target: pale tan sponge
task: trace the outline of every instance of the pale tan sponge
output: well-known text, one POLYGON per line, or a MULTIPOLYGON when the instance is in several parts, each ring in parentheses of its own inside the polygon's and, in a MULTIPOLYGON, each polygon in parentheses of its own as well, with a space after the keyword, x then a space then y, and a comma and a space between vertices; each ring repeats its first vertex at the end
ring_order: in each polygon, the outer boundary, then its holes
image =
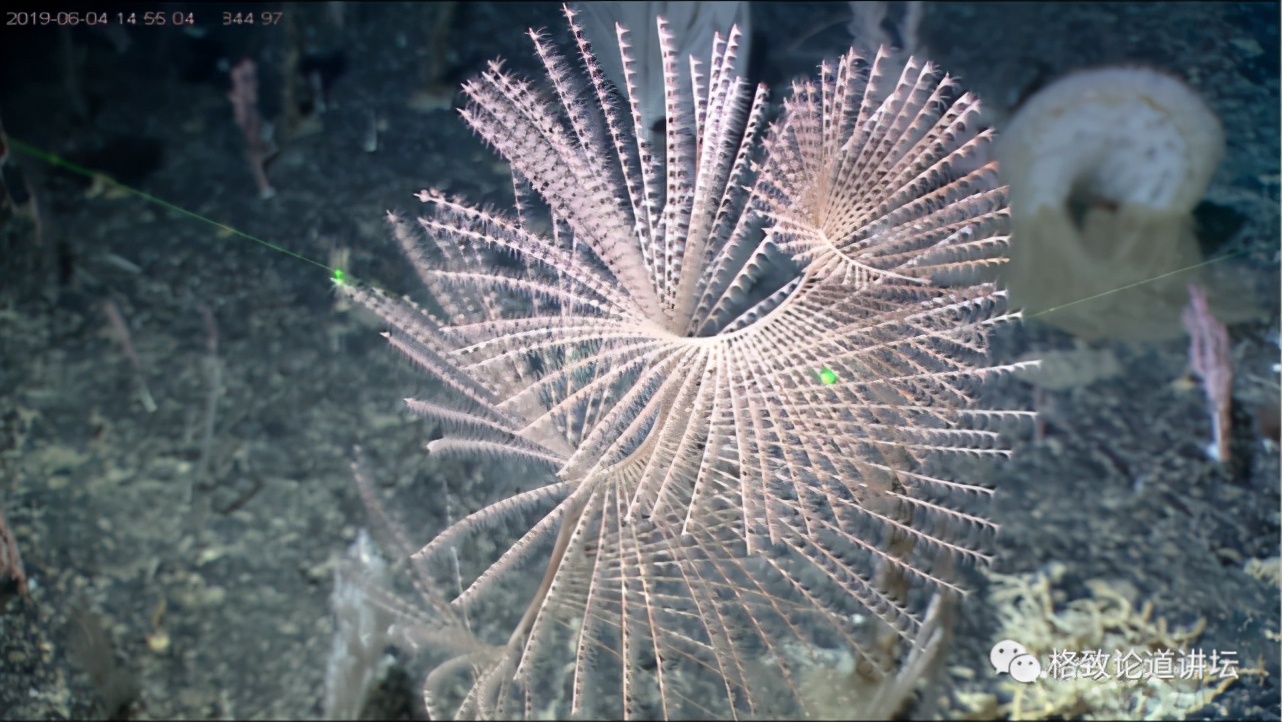
POLYGON ((1180 333, 1179 314, 1193 272, 1180 272, 1201 262, 1191 216, 1224 153, 1224 133, 1219 120, 1203 100, 1182 81, 1159 70, 1141 67, 1113 67, 1074 73, 1042 89, 1020 108, 1002 133, 996 149, 1002 179, 1010 188, 1012 231, 1010 261, 1002 274, 1014 305, 1023 307, 1026 314, 1084 337, 1160 338, 1180 333))

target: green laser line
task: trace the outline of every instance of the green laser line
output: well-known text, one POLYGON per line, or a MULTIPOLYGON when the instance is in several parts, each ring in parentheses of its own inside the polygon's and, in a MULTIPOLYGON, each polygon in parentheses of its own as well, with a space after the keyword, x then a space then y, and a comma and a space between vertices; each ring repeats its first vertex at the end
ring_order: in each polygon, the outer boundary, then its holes
POLYGON ((59 156, 42 150, 9 136, 8 140, 10 144, 19 150, 53 165, 91 179, 97 178, 112 186, 144 200, 187 217, 206 223, 235 236, 257 243, 270 249, 326 270, 335 282, 341 284, 353 282, 342 269, 332 269, 326 264, 203 215, 172 203, 154 195, 117 181, 104 173, 96 172, 78 165, 59 156))
POLYGON ((1081 298, 1025 316, 1027 318, 1037 318, 1054 312, 1143 285, 1188 272, 1238 256, 1248 254, 1249 248, 1216 256, 1195 264, 1127 284, 1105 291, 1081 298))
MULTIPOLYGON (((66 160, 55 154, 44 151, 8 135, 8 142, 19 150, 53 165, 91 179, 97 178, 132 195, 187 217, 192 218, 213 226, 232 235, 245 239, 328 271, 333 282, 340 285, 350 284, 355 282, 343 269, 331 268, 326 264, 213 219, 167 201, 161 198, 117 181, 104 173, 93 171, 66 160)), ((1179 274, 1188 272, 1248 253, 1249 248, 1217 256, 1192 265, 1118 287, 1028 315, 1027 318, 1037 318, 1057 311, 1179 274)), ((830 369, 825 368, 820 373, 820 380, 826 384, 836 383, 837 377, 830 369)))

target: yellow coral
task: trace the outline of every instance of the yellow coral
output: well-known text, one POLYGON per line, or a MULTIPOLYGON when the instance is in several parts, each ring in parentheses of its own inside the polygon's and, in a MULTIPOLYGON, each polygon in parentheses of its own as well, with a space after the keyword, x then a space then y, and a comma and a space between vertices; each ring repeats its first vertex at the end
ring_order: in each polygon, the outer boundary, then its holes
MULTIPOLYGON (((1056 611, 1051 588, 1063 574, 1063 565, 1054 565, 1047 572, 1022 575, 990 574, 995 584, 989 598, 996 607, 1001 624, 997 639, 1015 639, 1041 661, 1056 653, 1096 650, 1179 654, 1196 641, 1206 626, 1203 618, 1186 628, 1171 628, 1164 618, 1154 619, 1152 602, 1146 601, 1137 608, 1129 595, 1101 579, 1086 583, 1092 596, 1074 600, 1056 611)), ((1265 674, 1261 665, 1253 668, 1235 669, 1236 676, 1216 675, 1209 671, 1187 678, 1146 675, 1134 680, 1109 674, 1104 678, 1047 676, 1025 685, 1005 676, 997 686, 1010 694, 1010 701, 994 711, 1013 720, 1072 717, 1086 719, 1181 719, 1204 708, 1241 676, 1265 674)))

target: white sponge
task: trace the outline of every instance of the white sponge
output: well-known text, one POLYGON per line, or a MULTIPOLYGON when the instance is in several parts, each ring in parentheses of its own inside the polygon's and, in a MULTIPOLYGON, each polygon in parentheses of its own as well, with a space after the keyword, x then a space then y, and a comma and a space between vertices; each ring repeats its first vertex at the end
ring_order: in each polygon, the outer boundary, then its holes
POLYGON ((1165 291, 1183 290, 1187 278, 1162 282, 1152 280, 1200 261, 1189 213, 1201 198, 1224 152, 1224 136, 1220 122, 1198 95, 1180 80, 1156 70, 1134 66, 1078 72, 1051 84, 1031 98, 1004 129, 996 149, 1002 178, 1009 185, 1012 220, 1011 261, 1004 273, 1013 303, 1081 336, 1159 336, 1179 331, 1177 311, 1183 299, 1165 291), (1171 295, 1172 309, 1156 308, 1163 295, 1171 295), (1133 293, 1116 293, 1130 285, 1149 286, 1133 293))
POLYGON ((998 152, 1003 172, 1011 175, 1012 204, 1032 213, 1044 205, 1062 206, 1071 193, 1084 193, 1118 205, 1139 204, 1153 209, 1189 211, 1198 203, 1223 154, 1224 138, 1220 122, 1198 95, 1184 83, 1160 71, 1139 67, 1097 69, 1070 75, 1038 92, 1020 110, 1003 132, 998 152))

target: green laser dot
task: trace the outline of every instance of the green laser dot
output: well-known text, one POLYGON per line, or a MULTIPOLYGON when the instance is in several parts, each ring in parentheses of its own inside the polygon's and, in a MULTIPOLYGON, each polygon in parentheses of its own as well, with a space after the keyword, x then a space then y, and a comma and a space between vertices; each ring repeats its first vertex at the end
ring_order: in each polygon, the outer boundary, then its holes
POLYGON ((828 385, 836 383, 838 379, 837 375, 830 368, 824 367, 819 373, 819 378, 823 384, 828 385))
POLYGON ((332 274, 332 278, 335 283, 342 285, 346 283, 346 277, 344 271, 341 269, 334 269, 332 274))

